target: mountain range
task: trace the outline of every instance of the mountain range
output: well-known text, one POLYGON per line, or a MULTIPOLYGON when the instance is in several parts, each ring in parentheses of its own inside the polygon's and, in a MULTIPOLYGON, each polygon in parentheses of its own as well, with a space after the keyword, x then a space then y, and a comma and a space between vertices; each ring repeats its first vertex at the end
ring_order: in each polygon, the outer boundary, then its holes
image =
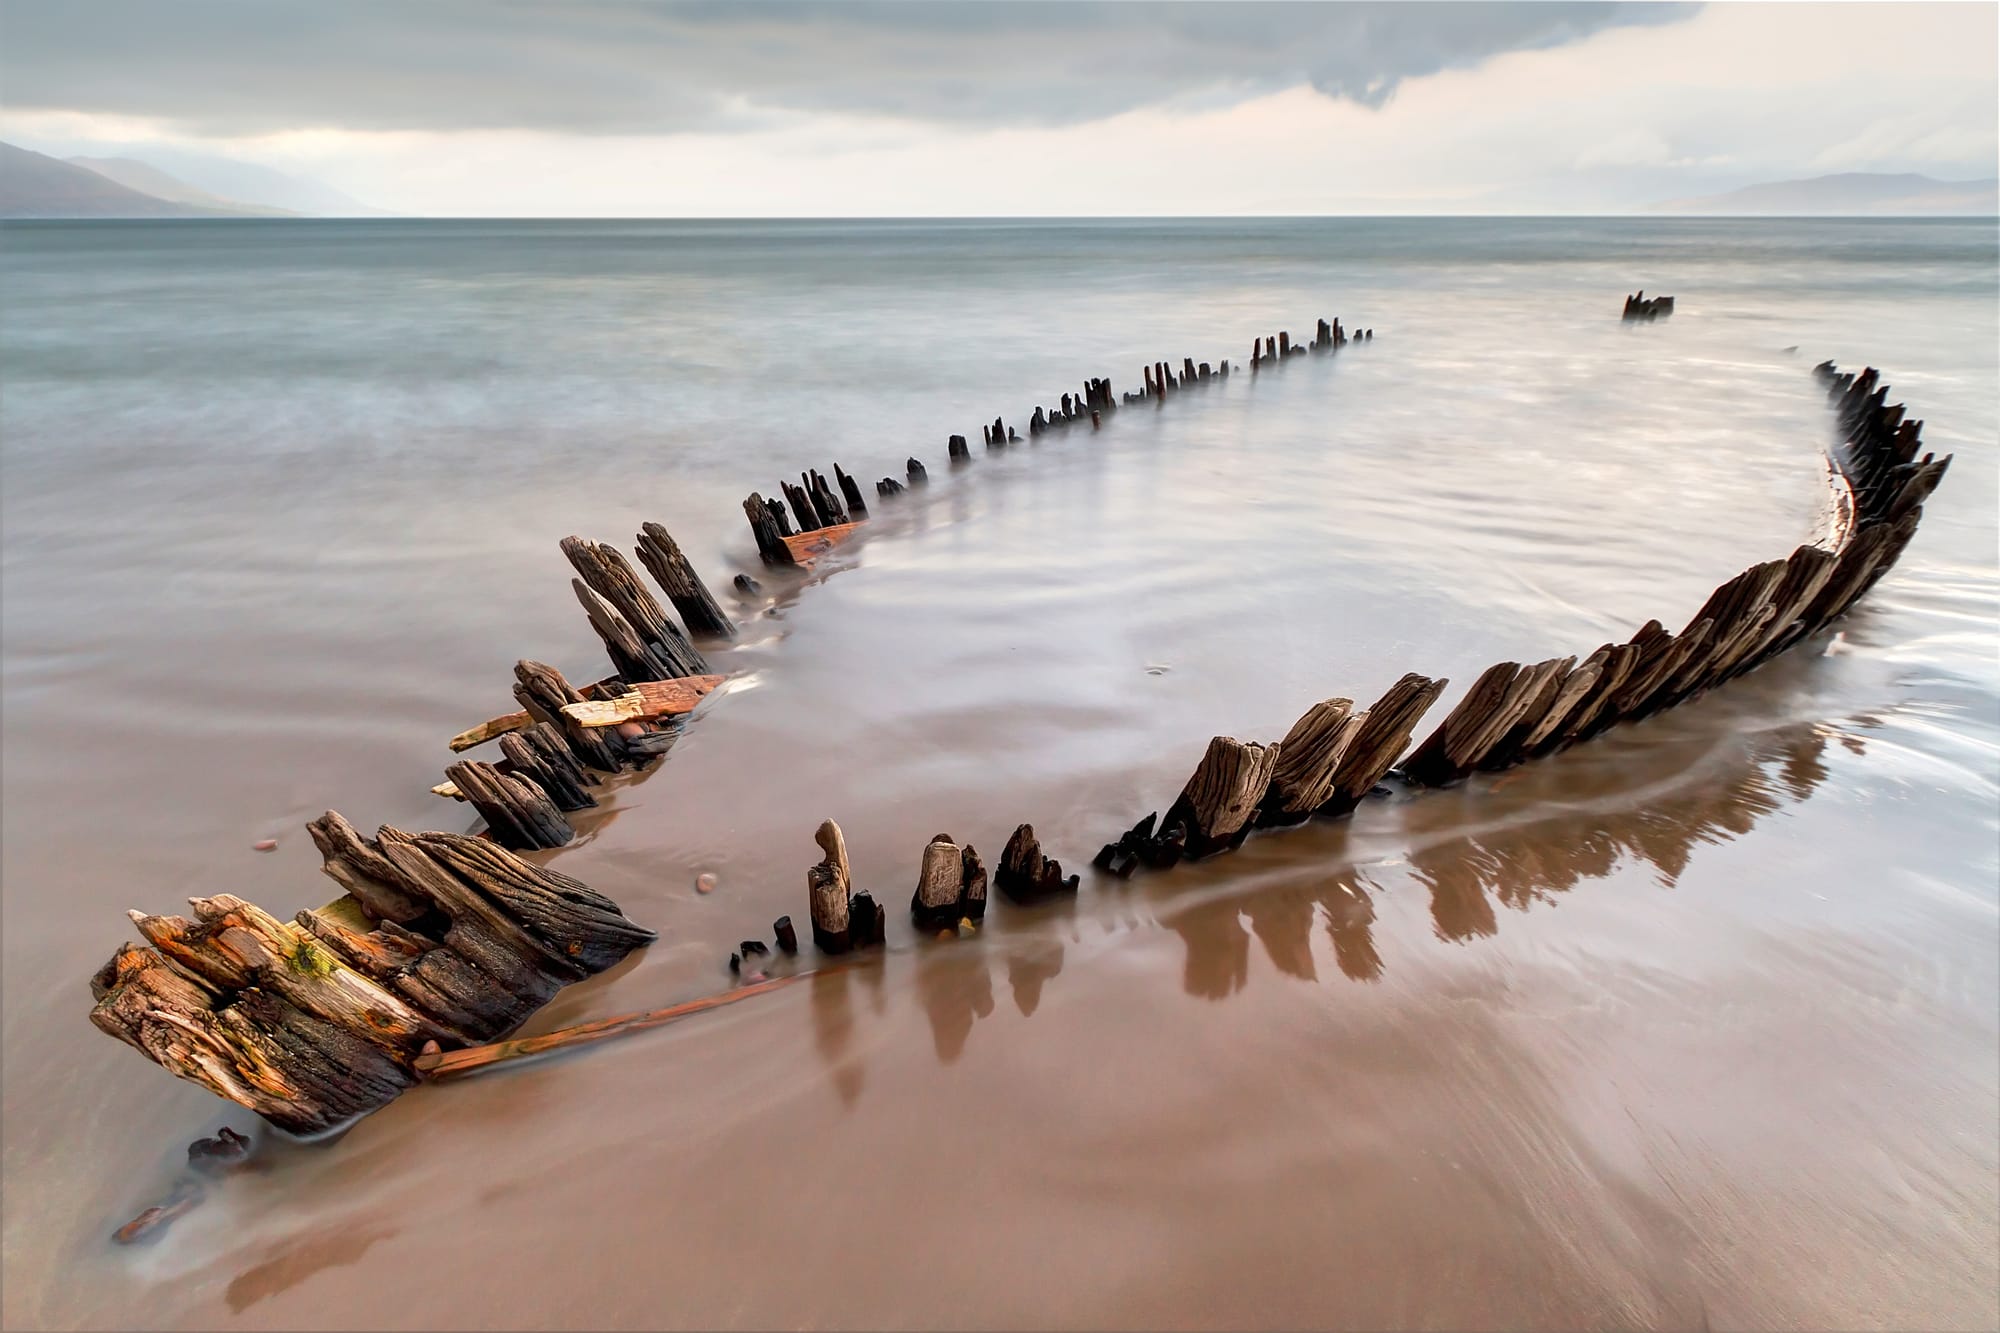
POLYGON ((1652 206, 1652 212, 1741 216, 1993 216, 2000 211, 2000 179, 1943 181, 1917 174, 1845 173, 1800 180, 1756 184, 1718 195, 1670 201, 1652 206))
POLYGON ((258 166, 195 154, 163 152, 150 161, 133 156, 57 158, 0 141, 0 218, 171 218, 369 216, 382 214, 328 187, 258 166))
MULTIPOLYGON (((0 217, 26 218, 321 217, 380 216, 384 214, 324 185, 247 163, 167 148, 148 148, 146 158, 131 155, 58 158, 0 142, 0 217)), ((1655 203, 1643 211, 1689 215, 1740 216, 2000 216, 2000 180, 1943 181, 1916 174, 1844 173, 1807 179, 1754 184, 1722 194, 1655 203)))

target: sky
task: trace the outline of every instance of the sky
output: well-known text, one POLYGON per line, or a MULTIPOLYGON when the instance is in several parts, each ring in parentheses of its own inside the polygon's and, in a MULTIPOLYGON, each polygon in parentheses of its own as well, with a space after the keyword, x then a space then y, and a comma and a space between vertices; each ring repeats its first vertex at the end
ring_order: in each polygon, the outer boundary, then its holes
POLYGON ((614 0, 6 0, 0 11, 0 139, 56 155, 208 154, 310 177, 385 211, 436 216, 882 216, 1339 214, 1617 212, 1757 183, 1850 171, 1915 172, 1949 180, 1993 177, 2000 157, 2000 6, 1992 3, 1204 3, 621 3, 614 0))

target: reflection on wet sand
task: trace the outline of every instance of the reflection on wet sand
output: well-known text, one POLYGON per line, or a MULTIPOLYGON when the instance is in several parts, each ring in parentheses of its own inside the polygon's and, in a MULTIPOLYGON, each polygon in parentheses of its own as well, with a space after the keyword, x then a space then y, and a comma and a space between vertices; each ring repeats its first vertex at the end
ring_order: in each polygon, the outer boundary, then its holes
MULTIPOLYGON (((1570 890, 1585 880, 1606 877, 1626 858, 1656 866, 1662 887, 1671 888, 1685 871, 1696 845, 1722 843, 1749 834, 1758 820, 1780 809, 1788 799, 1803 802, 1828 774, 1822 758, 1829 732, 1819 724, 1797 724, 1751 738, 1742 759, 1729 771, 1709 776, 1668 797, 1624 811, 1578 811, 1427 845, 1411 856, 1411 871, 1431 890, 1434 927, 1441 940, 1462 940, 1494 934, 1499 927, 1491 899, 1517 912, 1570 890)), ((1845 744, 1859 752, 1862 741, 1845 735, 1845 744)))
POLYGON ((1028 942, 1010 952, 1008 960, 1008 978, 1017 1009, 1022 1017, 1031 1017, 1039 1004, 1044 983, 1060 974, 1064 958, 1064 947, 1060 941, 1028 942))
POLYGON ((239 1313, 262 1300, 285 1291, 327 1269, 358 1263, 371 1246, 396 1234, 396 1228, 374 1227, 355 1232, 326 1234, 315 1231, 283 1247, 274 1256, 242 1272, 230 1281, 224 1295, 232 1312, 239 1313))
MULTIPOLYGON (((1626 739, 1589 758, 1571 757, 1462 789, 1457 800, 1437 795, 1404 803, 1397 836, 1412 849, 1406 861, 1355 864, 1345 826, 1331 828, 1314 868, 1163 911, 1152 923, 1175 932, 1185 947, 1182 986, 1192 996, 1221 1001, 1245 990, 1251 975, 1252 937, 1278 974, 1310 983, 1320 979, 1312 932, 1322 920, 1336 967, 1351 982, 1377 982, 1386 968, 1374 936, 1375 900, 1401 874, 1429 892, 1433 933, 1442 942, 1473 942, 1499 933, 1502 907, 1521 912, 1636 861, 1656 867, 1662 887, 1673 887, 1698 847, 1738 838, 1788 802, 1804 801, 1829 776, 1823 754, 1830 738, 1860 754, 1864 743, 1848 729, 1817 723, 1798 723, 1727 740, 1720 758, 1714 729, 1660 727, 1626 739), (1482 825, 1465 828, 1475 811, 1482 825)), ((1092 900, 1086 894, 1015 921, 1019 933, 917 945, 913 984, 942 1065, 961 1059, 977 1021, 995 1013, 992 948, 1001 947, 1015 1007, 1023 1018, 1036 1014, 1048 983, 1062 972, 1066 951, 1054 928, 1081 916, 1114 933, 1146 928, 1110 896, 1092 900)), ((863 1058, 855 1048, 854 986, 868 987, 878 1016, 884 1009, 885 965, 873 962, 830 970, 812 980, 812 1019, 818 1049, 844 1105, 853 1107, 863 1087, 863 1058)))
POLYGON ((830 1070, 832 1081, 844 1107, 851 1109, 858 1099, 865 1081, 865 1068, 860 1055, 849 1051, 854 1031, 854 1021, 850 991, 853 980, 852 968, 834 968, 822 972, 811 980, 811 1010, 816 1046, 821 1057, 830 1070))
MULTIPOLYGON (((1607 877, 1626 859, 1656 866, 1663 886, 1671 887, 1685 870, 1695 847, 1741 837, 1789 800, 1803 802, 1828 775, 1822 755, 1831 735, 1859 754, 1862 740, 1815 723, 1801 723, 1754 735, 1725 770, 1701 773, 1666 796, 1640 799, 1625 809, 1578 808, 1552 816, 1543 814, 1561 786, 1590 783, 1602 770, 1554 766, 1466 792, 1466 801, 1496 811, 1500 826, 1452 836, 1448 831, 1464 818, 1464 803, 1447 800, 1414 801, 1405 807, 1411 875, 1429 890, 1435 935, 1444 941, 1469 941, 1498 933, 1496 903, 1520 912, 1588 880, 1607 877), (1530 778, 1533 788, 1507 793, 1501 786, 1530 778)), ((1187 945, 1183 985, 1190 995, 1220 1000, 1240 991, 1249 979, 1249 939, 1253 932, 1274 968, 1288 977, 1317 979, 1310 935, 1315 916, 1324 915, 1340 971, 1352 980, 1376 981, 1384 968, 1370 932, 1374 914, 1370 882, 1359 868, 1347 864, 1313 885, 1289 884, 1197 903, 1160 918, 1187 945)), ((1696 767, 1707 742, 1699 735, 1654 734, 1612 759, 1634 791, 1696 767)))
POLYGON ((953 957, 954 950, 940 949, 928 951, 917 964, 917 991, 930 1019, 936 1052, 941 1063, 950 1064, 962 1054, 976 1019, 989 1016, 994 1008, 990 971, 984 956, 953 957))

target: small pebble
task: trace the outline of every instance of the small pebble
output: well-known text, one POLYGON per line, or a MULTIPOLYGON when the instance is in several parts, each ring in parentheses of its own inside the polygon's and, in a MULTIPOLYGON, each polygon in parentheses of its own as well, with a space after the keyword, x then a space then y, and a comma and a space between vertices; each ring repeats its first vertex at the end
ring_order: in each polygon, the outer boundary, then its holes
POLYGON ((261 852, 269 852, 275 850, 278 844, 276 839, 264 839, 253 844, 253 850, 261 852))
POLYGON ((695 885, 697 892, 705 895, 713 892, 718 886, 717 877, 711 873, 703 873, 698 876, 695 885))

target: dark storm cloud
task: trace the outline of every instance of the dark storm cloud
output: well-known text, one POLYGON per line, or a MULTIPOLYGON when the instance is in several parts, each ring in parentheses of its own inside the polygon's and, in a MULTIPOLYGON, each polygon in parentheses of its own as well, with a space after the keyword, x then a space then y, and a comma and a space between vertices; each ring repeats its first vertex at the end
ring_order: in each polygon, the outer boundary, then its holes
POLYGON ((644 133, 741 127, 775 111, 849 111, 964 123, 1049 125, 1085 121, 1147 105, 1217 105, 1304 83, 1329 96, 1379 107, 1405 79, 1476 64, 1502 52, 1559 45, 1608 27, 1675 21, 1692 6, 1597 3, 1264 4, 986 3, 755 4, 509 3, 505 0, 38 0, 6 7, 3 99, 14 109, 61 109, 164 118, 201 133, 232 134, 309 127, 433 130, 519 128, 571 133, 644 133))

